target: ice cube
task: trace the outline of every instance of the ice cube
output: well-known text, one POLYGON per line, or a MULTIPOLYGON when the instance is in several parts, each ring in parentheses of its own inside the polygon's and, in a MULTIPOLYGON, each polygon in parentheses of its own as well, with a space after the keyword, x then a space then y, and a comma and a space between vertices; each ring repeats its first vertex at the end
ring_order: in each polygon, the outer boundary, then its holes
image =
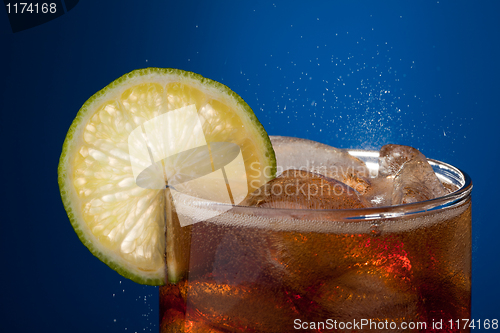
POLYGON ((364 197, 370 202, 373 207, 378 207, 391 206, 392 202, 393 182, 394 182, 392 177, 379 177, 371 179, 371 186, 367 192, 365 192, 364 197))
POLYGON ((378 177, 394 177, 400 170, 405 163, 419 156, 421 159, 425 159, 425 156, 418 150, 412 147, 408 146, 392 144, 388 144, 383 146, 380 150, 379 161, 379 168, 378 177))
POLYGON ((369 170, 363 161, 351 155, 345 150, 332 147, 324 144, 309 140, 290 137, 274 136, 270 136, 271 142, 276 154, 278 174, 289 169, 305 170, 323 175, 340 181, 353 188, 360 193, 364 193, 370 188, 370 174, 369 170))
POLYGON ((392 205, 404 204, 428 200, 442 196, 448 193, 437 177, 432 168, 428 163, 427 160, 420 157, 416 157, 404 164, 399 173, 395 176, 392 197, 392 205))
MULTIPOLYGON (((428 200, 442 196, 448 193, 448 192, 438 178, 424 155, 415 148, 407 146, 389 144, 382 147, 380 151, 379 166, 379 178, 393 179, 392 195, 390 194, 392 205, 404 204, 428 200)), ((388 192, 385 196, 389 196, 388 192)))
MULTIPOLYGON (((314 304, 319 303, 317 299, 324 296, 314 296, 326 281, 341 279, 348 272, 360 272, 360 277, 364 277, 367 269, 383 271, 385 277, 398 290, 406 290, 406 284, 411 278, 412 268, 404 242, 400 237, 391 234, 375 237, 370 234, 299 232, 276 232, 269 237, 269 248, 270 274, 274 276, 274 280, 281 280, 283 285, 301 298, 309 298, 314 304)), ((297 304, 300 311, 306 311, 306 309, 297 304)))
POLYGON ((262 288, 255 284, 235 286, 206 281, 190 281, 187 286, 187 310, 186 319, 192 321, 201 321, 206 323, 210 326, 226 332, 242 331, 251 332, 280 332, 293 330, 293 320, 300 315, 281 289, 262 288))
MULTIPOLYGON (((325 315, 340 321, 348 321, 366 319, 374 322, 385 321, 393 322, 410 321, 418 319, 418 294, 412 290, 409 283, 397 276, 393 276, 381 267, 368 266, 351 269, 341 276, 327 281, 320 286, 317 293, 311 299, 320 306, 325 315)), ((371 331, 368 326, 363 328, 367 331, 371 331)))
POLYGON ((268 275, 272 276, 274 280, 279 281, 299 297, 302 298, 313 290, 317 289, 318 282, 340 276, 351 267, 363 265, 367 260, 363 253, 364 249, 360 248, 355 240, 362 239, 361 235, 349 235, 309 232, 274 232, 269 235, 268 256, 268 275))
POLYGON ((356 190, 337 180, 303 170, 288 169, 276 178, 258 189, 249 195, 242 203, 242 205, 251 206, 275 208, 316 209, 349 209, 362 208, 370 206, 369 202, 361 196, 356 190))
POLYGON ((275 275, 280 271, 282 284, 291 292, 296 308, 307 318, 331 318, 339 320, 366 319, 396 321, 416 317, 419 304, 418 294, 413 286, 412 267, 403 239, 395 235, 387 235, 376 237, 366 234, 341 234, 295 233, 276 233, 271 249, 272 256, 276 261, 275 275))
MULTIPOLYGON (((351 260, 350 248, 337 236, 324 233, 300 232, 271 232, 264 237, 270 241, 264 246, 269 267, 262 269, 275 279, 283 280, 287 284, 293 286, 298 285, 302 286, 315 278, 314 274, 318 273, 330 275, 357 262, 355 258, 351 260)), ((243 203, 244 205, 268 208, 313 209, 344 209, 363 208, 371 205, 359 193, 348 186, 336 180, 306 171, 289 169, 273 180, 255 191, 247 197, 243 203)))

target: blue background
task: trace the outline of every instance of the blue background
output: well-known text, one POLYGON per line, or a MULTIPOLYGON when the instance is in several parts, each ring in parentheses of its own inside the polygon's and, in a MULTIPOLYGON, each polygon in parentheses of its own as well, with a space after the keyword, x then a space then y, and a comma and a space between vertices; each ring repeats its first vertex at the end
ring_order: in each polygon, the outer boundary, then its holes
POLYGON ((500 26, 500 2, 454 0, 406 1, 110 1, 81 0, 76 7, 64 15, 45 24, 13 34, 10 29, 5 9, 0 9, 0 99, 3 185, 0 241, 1 265, 1 325, 6 332, 48 331, 55 332, 154 332, 158 330, 158 288, 138 285, 123 278, 97 259, 80 243, 69 222, 60 199, 57 181, 57 164, 65 134, 81 105, 94 93, 118 77, 134 69, 146 67, 170 67, 193 71, 227 85, 247 101, 269 134, 304 137, 340 147, 379 148, 386 143, 408 144, 418 148, 427 156, 445 161, 467 171, 473 179, 473 319, 500 319, 499 252, 500 219, 496 218, 499 156, 500 26))

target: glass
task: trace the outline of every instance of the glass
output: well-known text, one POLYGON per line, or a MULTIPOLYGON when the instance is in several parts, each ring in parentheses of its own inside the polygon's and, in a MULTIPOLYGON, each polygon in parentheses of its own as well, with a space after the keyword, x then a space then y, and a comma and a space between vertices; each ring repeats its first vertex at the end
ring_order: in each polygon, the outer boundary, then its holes
MULTIPOLYGON (((422 202, 396 206, 359 209, 325 210, 277 209, 233 206, 190 200, 176 203, 177 213, 195 216, 215 216, 183 228, 183 234, 189 236, 185 266, 190 269, 180 282, 160 287, 160 332, 290 332, 300 328, 318 332, 331 329, 366 331, 378 329, 404 332, 408 330, 424 332, 429 330, 460 331, 450 324, 470 317, 471 263, 471 196, 472 182, 467 174, 449 164, 429 159, 431 165, 441 181, 449 188, 458 188, 454 192, 442 197, 422 202)), ((378 169, 378 151, 349 150, 350 154, 362 159, 370 169, 378 169)), ((175 213, 170 215, 174 223, 177 218, 175 213)))

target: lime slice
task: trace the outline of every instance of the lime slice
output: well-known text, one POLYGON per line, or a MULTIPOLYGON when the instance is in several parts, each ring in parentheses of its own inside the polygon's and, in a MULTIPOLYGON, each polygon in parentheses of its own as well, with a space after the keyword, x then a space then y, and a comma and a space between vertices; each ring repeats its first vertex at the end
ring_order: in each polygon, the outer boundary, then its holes
MULTIPOLYGON (((91 97, 81 108, 68 131, 63 147, 58 169, 58 181, 63 202, 74 229, 80 239, 95 256, 125 277, 142 284, 157 285, 164 284, 166 271, 165 260, 171 250, 182 251, 186 240, 179 225, 173 228, 166 228, 166 216, 171 214, 170 194, 168 190, 138 185, 136 171, 133 165, 134 157, 130 143, 131 133, 138 128, 146 128, 149 121, 174 111, 179 115, 195 111, 200 121, 207 144, 220 142, 235 144, 239 147, 246 172, 245 192, 250 193, 274 177, 276 166, 275 156, 268 135, 250 108, 239 96, 224 85, 191 72, 174 69, 146 68, 134 71, 119 78, 91 97), (175 242, 177 237, 183 238, 178 245, 167 245, 169 239, 175 242)), ((186 125, 185 117, 179 116, 180 121, 166 129, 168 144, 172 151, 181 152, 193 146, 192 129, 186 125)), ((178 264, 174 255, 169 262, 169 281, 175 281, 187 267, 178 264)), ((171 179, 175 179, 183 166, 163 163, 163 172, 171 179)))

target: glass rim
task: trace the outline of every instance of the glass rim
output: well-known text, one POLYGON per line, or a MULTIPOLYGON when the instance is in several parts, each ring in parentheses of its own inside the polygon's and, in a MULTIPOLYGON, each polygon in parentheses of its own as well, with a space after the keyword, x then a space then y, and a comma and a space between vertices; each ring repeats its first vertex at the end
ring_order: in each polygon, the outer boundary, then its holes
MULTIPOLYGON (((314 221, 320 217, 325 217, 329 220, 343 221, 348 221, 359 220, 363 221, 392 218, 413 215, 433 211, 440 211, 447 208, 452 208, 457 206, 464 202, 470 197, 473 185, 470 177, 467 173, 456 167, 444 162, 428 158, 428 161, 435 171, 447 172, 449 177, 456 176, 452 178, 461 185, 458 189, 441 197, 419 202, 391 206, 373 207, 354 209, 315 209, 269 208, 235 205, 210 201, 198 202, 206 209, 217 211, 230 211, 235 214, 242 215, 249 215, 266 217, 275 216, 279 216, 303 219, 307 219, 314 214, 314 221)), ((379 154, 378 151, 356 149, 346 149, 350 154, 357 157, 364 155, 378 158, 379 154)))

